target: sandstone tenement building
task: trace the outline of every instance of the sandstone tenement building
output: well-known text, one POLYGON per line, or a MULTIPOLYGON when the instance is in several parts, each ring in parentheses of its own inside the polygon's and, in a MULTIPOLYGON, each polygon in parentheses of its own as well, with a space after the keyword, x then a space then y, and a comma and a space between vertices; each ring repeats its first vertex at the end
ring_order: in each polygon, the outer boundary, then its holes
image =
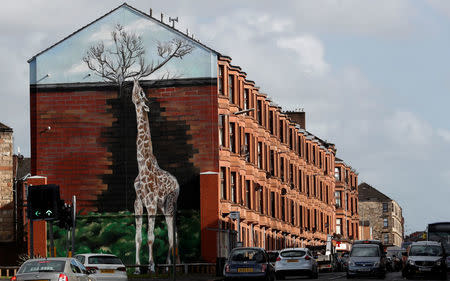
POLYGON ((336 158, 335 165, 335 196, 336 218, 336 233, 344 243, 341 243, 345 250, 350 250, 351 241, 359 239, 359 230, 358 201, 358 176, 357 172, 343 161, 342 159, 336 158))
MULTIPOLYGON (((144 41, 146 59, 151 62, 159 41, 184 40, 194 47, 192 53, 168 62, 168 67, 140 82, 150 103, 148 116, 154 153, 160 166, 175 176, 180 184, 179 210, 197 210, 200 216, 201 259, 215 262, 220 246, 219 233, 239 231, 243 245, 278 249, 288 246, 321 245, 327 240, 327 235, 336 235, 335 161, 336 145, 323 140, 306 129, 304 112, 285 112, 257 87, 255 82, 247 79, 247 74, 239 67, 231 64, 231 58, 221 54, 148 14, 124 4, 30 58, 31 173, 47 177, 49 183, 60 184, 62 198, 67 200, 76 194, 78 206, 86 212, 116 212, 133 209, 135 194, 133 184, 137 174, 136 147, 136 120, 134 107, 129 97, 130 85, 126 81, 121 88, 98 77, 83 64, 82 57, 93 42, 91 38, 106 38, 118 23, 128 29, 137 27, 144 41), (239 212, 240 224, 230 216, 231 212, 239 212), (167 71, 178 74, 170 79, 162 79, 167 71)), ((343 234, 349 239, 356 237, 357 207, 357 175, 349 169, 350 181, 341 182, 343 194, 350 201, 345 207, 343 234)), ((344 178, 348 167, 344 165, 341 170, 344 178)))
POLYGON ((14 239, 14 208, 13 185, 13 129, 1 123, 0 124, 0 242, 12 242, 14 239))
POLYGON ((360 223, 365 226, 369 226, 372 228, 373 238, 382 241, 385 246, 397 246, 401 247, 403 240, 404 230, 404 220, 402 214, 402 209, 398 203, 370 185, 366 183, 361 183, 359 186, 359 200, 358 211, 360 219, 360 223))

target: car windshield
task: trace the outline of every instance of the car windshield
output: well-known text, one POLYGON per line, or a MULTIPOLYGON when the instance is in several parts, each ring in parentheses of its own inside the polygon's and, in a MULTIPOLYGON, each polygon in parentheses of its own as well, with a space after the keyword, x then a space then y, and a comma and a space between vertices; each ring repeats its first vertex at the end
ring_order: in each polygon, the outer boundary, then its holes
POLYGON ((378 257, 380 256, 378 246, 367 246, 363 247, 353 247, 350 257, 378 257))
POLYGON ((303 257, 306 253, 305 251, 299 250, 290 250, 288 251, 284 251, 279 254, 283 257, 303 257))
POLYGON ((412 256, 441 256, 442 254, 442 249, 440 246, 434 245, 414 245, 412 246, 411 246, 409 255, 412 256))
POLYGON ((22 273, 43 272, 64 272, 65 261, 63 260, 44 260, 40 261, 30 261, 23 264, 19 270, 18 273, 22 273))
POLYGON ((90 256, 88 259, 88 264, 122 264, 121 260, 118 258, 114 256, 90 256))
POLYGON ((263 253, 261 250, 251 249, 237 249, 232 252, 230 256, 230 260, 233 261, 237 262, 246 261, 253 261, 259 263, 265 262, 265 258, 263 253))

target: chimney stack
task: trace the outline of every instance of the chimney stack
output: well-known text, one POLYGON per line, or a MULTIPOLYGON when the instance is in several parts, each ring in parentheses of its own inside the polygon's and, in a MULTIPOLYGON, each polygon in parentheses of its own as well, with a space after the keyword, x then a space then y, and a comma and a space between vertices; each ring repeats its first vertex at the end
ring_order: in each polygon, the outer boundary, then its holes
POLYGON ((285 112, 292 120, 293 121, 299 125, 302 129, 306 129, 305 112, 303 111, 288 111, 286 112, 285 112))

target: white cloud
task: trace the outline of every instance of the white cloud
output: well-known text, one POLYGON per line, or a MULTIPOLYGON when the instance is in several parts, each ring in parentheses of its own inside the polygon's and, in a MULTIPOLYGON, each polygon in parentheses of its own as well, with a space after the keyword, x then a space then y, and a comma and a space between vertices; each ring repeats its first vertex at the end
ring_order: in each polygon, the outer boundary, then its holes
POLYGON ((432 139, 433 129, 428 123, 420 119, 411 112, 403 111, 395 111, 392 116, 388 117, 385 121, 385 125, 388 130, 387 132, 390 138, 399 144, 404 145, 427 145, 431 144, 432 139))
POLYGON ((426 2, 434 9, 438 12, 450 17, 450 1, 446 0, 427 0, 426 2))
POLYGON ((436 132, 438 136, 439 136, 446 142, 450 142, 450 130, 439 128, 436 132))
POLYGON ((287 38, 282 38, 277 41, 278 47, 291 50, 295 52, 302 71, 308 74, 317 75, 323 75, 327 73, 330 68, 329 64, 325 62, 324 57, 324 48, 321 42, 315 37, 311 35, 303 35, 295 37, 287 38))

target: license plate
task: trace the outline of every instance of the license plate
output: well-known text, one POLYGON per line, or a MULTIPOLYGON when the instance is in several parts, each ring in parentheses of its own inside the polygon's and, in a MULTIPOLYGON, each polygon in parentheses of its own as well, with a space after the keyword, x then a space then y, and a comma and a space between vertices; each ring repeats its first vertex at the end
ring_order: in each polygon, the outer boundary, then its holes
POLYGON ((291 260, 287 260, 287 262, 298 262, 298 259, 289 259, 291 260))
POLYGON ((357 271, 364 272, 368 272, 372 269, 368 268, 362 268, 364 269, 360 269, 357 271))
POLYGON ((238 272, 245 272, 243 273, 248 272, 253 272, 253 268, 238 268, 238 272))
POLYGON ((429 272, 433 269, 431 268, 419 268, 419 271, 425 272, 429 272))
POLYGON ((114 269, 101 269, 100 272, 103 273, 114 273, 114 269))

